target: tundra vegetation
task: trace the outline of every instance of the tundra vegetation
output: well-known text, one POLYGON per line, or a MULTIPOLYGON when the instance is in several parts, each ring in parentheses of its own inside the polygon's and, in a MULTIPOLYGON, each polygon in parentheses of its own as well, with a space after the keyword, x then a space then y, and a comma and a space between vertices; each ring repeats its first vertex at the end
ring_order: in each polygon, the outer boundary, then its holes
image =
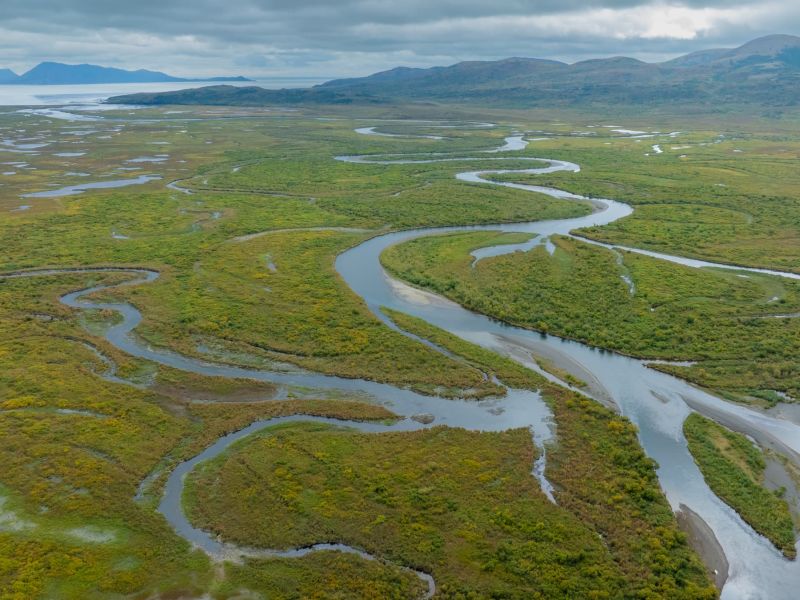
MULTIPOLYGON (((162 276, 151 284, 116 288, 96 296, 134 303, 145 317, 135 334, 154 346, 225 363, 290 370, 299 368, 387 382, 445 396, 502 394, 489 372, 510 386, 540 390, 555 414, 557 437, 548 454, 547 478, 555 485, 558 507, 546 500, 529 473, 536 451, 527 432, 476 433, 444 428, 410 434, 365 436, 345 430, 296 425, 249 438, 196 474, 199 482, 215 471, 220 477, 207 489, 195 486, 185 500, 197 522, 233 539, 281 545, 309 539, 315 527, 369 549, 389 563, 329 553, 216 566, 176 535, 156 510, 165 477, 179 461, 195 455, 221 435, 271 415, 310 414, 356 419, 391 419, 380 398, 342 397, 313 389, 277 390, 269 384, 195 376, 127 356, 103 340, 103 331, 118 317, 105 311, 73 311, 57 301, 66 292, 130 278, 123 273, 82 273, 0 280, 0 486, 0 598, 239 597, 247 593, 271 598, 410 597, 419 593, 420 581, 399 566, 425 567, 442 580, 441 597, 467 598, 497 591, 519 597, 710 598, 716 595, 695 554, 688 548, 629 422, 517 365, 404 315, 392 315, 399 325, 452 350, 448 357, 383 326, 333 270, 336 254, 381 231, 411 227, 561 218, 589 213, 589 205, 455 181, 454 172, 487 164, 472 162, 367 167, 334 161, 336 155, 448 151, 467 158, 498 145, 514 130, 549 130, 566 136, 538 143, 521 156, 558 156, 581 163, 587 180, 555 177, 566 186, 585 185, 603 191, 602 168, 626 163, 617 198, 660 189, 656 180, 629 181, 637 170, 679 180, 676 156, 643 157, 647 146, 602 130, 594 139, 569 137, 576 125, 552 125, 553 115, 516 113, 468 114, 426 107, 426 117, 462 119, 463 129, 386 124, 392 132, 441 134, 449 139, 371 138, 353 133, 366 117, 419 116, 421 108, 337 109, 331 120, 314 113, 211 108, 104 111, 98 121, 66 122, 36 114, 0 113, 3 137, 35 137, 47 146, 24 152, 4 146, 0 193, 0 271, 111 265, 156 268, 162 276), (146 184, 47 198, 24 194, 143 175, 162 177, 146 184), (248 502, 249 489, 270 499, 268 513, 227 513, 230 505, 248 502), (286 481, 274 475, 278 467, 304 490, 291 506, 278 502, 286 481), (246 464, 271 475, 253 482, 236 466, 246 464), (499 121, 496 129, 470 127, 467 120, 499 121), (251 521, 259 516, 281 524, 276 530, 251 521)), ((792 284, 674 268, 647 294, 668 308, 654 317, 665 334, 650 337, 647 320, 625 322, 611 311, 598 343, 647 355, 703 358, 684 374, 720 388, 739 360, 741 372, 730 392, 738 397, 797 389, 790 356, 794 321, 759 318, 797 305, 792 284), (752 373, 740 363, 752 347, 762 353, 752 373), (704 339, 725 317, 730 338, 704 339), (667 338, 680 322, 688 341, 672 345, 667 338), (678 292, 699 287, 714 301, 678 292)), ((774 176, 799 147, 788 134, 756 133, 758 122, 745 123, 746 152, 758 153, 767 195, 747 204, 753 168, 729 143, 699 146, 718 137, 711 125, 686 135, 699 153, 727 174, 731 202, 704 194, 722 173, 703 170, 692 186, 676 183, 668 204, 692 208, 708 234, 684 237, 685 211, 663 243, 683 253, 789 268, 790 238, 762 253, 758 243, 790 229, 791 207, 774 176), (733 225, 740 246, 726 245, 733 225)), ((539 252, 480 262, 474 274, 461 266, 470 249, 490 238, 453 237, 446 262, 436 244, 397 248, 409 257, 396 271, 424 273, 433 288, 441 264, 452 261, 450 296, 478 276, 499 285, 496 266, 507 260, 516 269, 546 268, 538 284, 551 289, 546 303, 529 299, 554 330, 569 326, 587 337, 594 317, 571 310, 559 322, 559 290, 584 307, 588 288, 562 282, 558 268, 586 270, 593 303, 629 302, 613 255, 564 239, 552 259, 539 252), (588 275, 592 264, 605 265, 606 271, 588 275)), ((646 259, 623 257, 641 291, 656 277, 646 259)), ((626 221, 640 238, 645 230, 638 214, 626 221)), ((650 215, 668 223, 669 206, 650 215)))
POLYGON ((786 501, 781 498, 780 490, 770 491, 764 487, 765 457, 759 448, 743 435, 729 430, 696 413, 691 413, 684 423, 684 431, 689 448, 705 479, 717 495, 733 508, 758 532, 766 537, 789 558, 796 557, 794 524, 786 501))
POLYGON ((732 399, 769 405, 784 399, 777 392, 800 398, 800 372, 796 360, 800 347, 800 312, 800 285, 794 281, 766 275, 719 269, 696 269, 629 252, 606 249, 567 237, 556 237, 552 256, 542 245, 526 253, 519 252, 482 260, 473 266, 472 249, 504 242, 508 236, 490 232, 473 232, 423 238, 387 249, 382 258, 384 265, 402 279, 444 294, 462 305, 511 323, 644 358, 697 361, 691 366, 655 365, 722 392, 732 399))

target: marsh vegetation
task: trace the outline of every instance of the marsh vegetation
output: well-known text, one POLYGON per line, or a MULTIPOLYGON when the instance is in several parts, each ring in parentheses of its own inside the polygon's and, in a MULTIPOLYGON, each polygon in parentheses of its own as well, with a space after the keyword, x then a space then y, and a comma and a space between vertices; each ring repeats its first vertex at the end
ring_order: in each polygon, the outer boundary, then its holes
POLYGON ((766 537, 789 558, 796 557, 794 524, 786 502, 779 491, 770 491, 763 486, 766 463, 762 451, 743 435, 729 430, 694 412, 685 421, 684 430, 690 449, 704 477, 717 495, 733 508, 757 531, 766 537))
MULTIPOLYGON (((198 108, 186 117, 167 116, 162 109, 104 113, 109 120, 80 126, 39 116, 0 113, 0 127, 53 141, 51 147, 7 161, 28 163, 0 187, 0 271, 94 265, 141 266, 162 272, 153 284, 115 288, 97 296, 134 303, 145 319, 134 333, 152 346, 224 363, 288 371, 300 368, 351 378, 365 378, 442 396, 480 398, 502 393, 502 385, 540 391, 553 410, 558 441, 548 451, 547 473, 559 505, 550 504, 529 473, 537 452, 527 431, 480 433, 442 427, 415 433, 368 436, 339 429, 298 425, 255 435, 197 473, 186 501, 196 522, 232 540, 281 546, 314 541, 320 533, 369 548, 395 564, 330 553, 232 564, 219 568, 176 535, 156 510, 167 472, 221 436, 263 418, 291 413, 382 420, 395 417, 377 398, 334 397, 306 389, 281 389, 262 382, 204 377, 126 356, 102 337, 117 317, 108 311, 74 312, 57 301, 66 292, 125 279, 124 273, 78 273, 0 281, 0 452, 0 594, 1 598, 234 597, 247 591, 267 597, 411 597, 420 592, 418 580, 395 565, 426 567, 436 574, 441 597, 715 598, 698 558, 688 547, 629 421, 515 363, 404 314, 390 314, 398 325, 451 351, 449 356, 385 326, 335 273, 337 254, 379 232, 401 228, 559 218, 587 214, 588 206, 510 190, 460 184, 452 174, 484 163, 394 165, 372 170, 332 160, 332 156, 361 153, 442 152, 440 140, 364 137, 352 132, 364 123, 343 108, 333 121, 315 114, 198 108), (140 186, 23 201, 21 195, 85 182, 84 172, 99 180, 153 174, 163 178, 140 186), (157 163, 129 163, 159 153, 169 156, 157 163), (187 193, 164 185, 176 179, 187 193)), ((769 397, 770 390, 797 394, 795 320, 761 318, 775 312, 792 312, 800 302, 793 283, 652 264, 652 259, 623 255, 623 265, 637 285, 631 297, 613 253, 561 238, 552 257, 543 250, 481 261, 472 270, 469 249, 504 240, 489 232, 434 238, 398 247, 386 255, 387 265, 401 276, 494 316, 642 356, 702 360, 682 374, 740 397, 769 397)), ((734 178, 730 146, 719 144, 698 151, 720 165, 706 177, 730 175, 712 203, 703 204, 706 189, 682 187, 678 167, 637 159, 614 196, 628 200, 648 189, 657 201, 609 230, 585 234, 716 258, 791 269, 792 206, 775 180, 796 146, 771 134, 744 140, 762 155, 757 172, 734 178), (751 176, 765 180, 762 211, 744 204, 753 192, 751 176), (652 178, 633 179, 636 168, 676 181, 668 193, 652 178), (665 222, 662 237, 645 241, 648 219, 665 222), (686 236, 688 217, 703 225, 686 236), (785 240, 761 251, 764 238, 785 240)), ((565 138, 526 152, 583 161, 585 179, 553 174, 559 185, 612 194, 602 175, 642 150, 632 140, 565 138)), ((498 129, 446 129, 447 151, 466 157, 498 145, 511 130, 548 128, 553 121, 494 114, 498 129)), ((441 134, 443 130, 416 126, 415 133, 441 134)), ((389 130, 402 134, 412 129, 402 123, 389 130)), ((690 134, 698 144, 713 133, 690 134)))
POLYGON ((472 250, 503 242, 507 236, 486 231, 420 239, 388 249, 382 257, 384 265, 398 276, 418 286, 430 288, 470 308, 511 323, 644 358, 697 362, 692 366, 658 365, 661 369, 677 373, 740 400, 768 404, 781 400, 775 390, 794 397, 800 396, 800 374, 795 358, 800 350, 800 319, 780 316, 800 311, 800 287, 796 282, 759 274, 687 267, 624 251, 614 251, 565 237, 555 238, 555 253, 550 255, 543 245, 525 253, 518 252, 473 263, 472 250))

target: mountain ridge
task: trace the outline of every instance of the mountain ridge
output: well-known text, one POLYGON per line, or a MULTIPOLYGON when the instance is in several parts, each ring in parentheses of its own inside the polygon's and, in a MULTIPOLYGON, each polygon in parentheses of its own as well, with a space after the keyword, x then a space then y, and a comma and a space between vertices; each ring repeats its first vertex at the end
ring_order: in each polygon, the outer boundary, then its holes
POLYGON ((308 89, 269 90, 216 87, 161 94, 143 94, 113 98, 109 101, 151 104, 218 104, 251 105, 296 103, 428 101, 469 103, 474 102, 499 106, 525 107, 529 106, 605 104, 647 105, 693 103, 709 105, 752 104, 779 106, 800 104, 800 36, 772 35, 750 41, 736 48, 703 50, 660 63, 649 63, 623 56, 589 59, 571 64, 545 59, 515 57, 492 61, 469 61, 429 68, 397 67, 364 77, 332 80, 308 89))
POLYGON ((0 69, 0 84, 10 83, 16 80, 19 76, 13 71, 9 69, 0 69))
POLYGON ((25 73, 18 75, 9 69, 0 69, 0 84, 43 85, 90 84, 129 83, 146 83, 208 81, 251 81, 241 76, 235 77, 188 78, 175 77, 162 72, 143 69, 133 71, 90 64, 68 64, 51 61, 43 61, 25 73))

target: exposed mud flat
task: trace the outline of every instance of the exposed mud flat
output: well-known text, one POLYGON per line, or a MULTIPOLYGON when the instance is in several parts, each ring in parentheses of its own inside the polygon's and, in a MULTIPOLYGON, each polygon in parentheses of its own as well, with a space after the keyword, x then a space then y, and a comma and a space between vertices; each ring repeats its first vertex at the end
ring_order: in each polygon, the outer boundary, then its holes
POLYGON ((686 534, 690 545, 701 558, 717 588, 721 590, 728 579, 729 571, 729 564, 722 548, 713 531, 702 518, 688 507, 682 504, 676 514, 678 525, 686 534))

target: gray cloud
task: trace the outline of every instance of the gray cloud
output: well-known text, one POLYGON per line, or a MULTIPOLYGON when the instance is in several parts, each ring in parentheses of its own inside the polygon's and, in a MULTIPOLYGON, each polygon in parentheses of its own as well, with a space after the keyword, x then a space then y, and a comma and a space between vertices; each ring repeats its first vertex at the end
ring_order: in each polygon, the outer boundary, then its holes
POLYGON ((767 33, 800 33, 800 9, 795 0, 430 0, 139 0, 130 3, 105 0, 3 0, 3 18, 0 22, 0 54, 7 65, 21 71, 44 59, 163 69, 178 74, 218 74, 343 76, 363 74, 401 64, 421 66, 518 55, 574 61, 592 57, 623 54, 653 61, 702 48, 735 45, 767 33))

